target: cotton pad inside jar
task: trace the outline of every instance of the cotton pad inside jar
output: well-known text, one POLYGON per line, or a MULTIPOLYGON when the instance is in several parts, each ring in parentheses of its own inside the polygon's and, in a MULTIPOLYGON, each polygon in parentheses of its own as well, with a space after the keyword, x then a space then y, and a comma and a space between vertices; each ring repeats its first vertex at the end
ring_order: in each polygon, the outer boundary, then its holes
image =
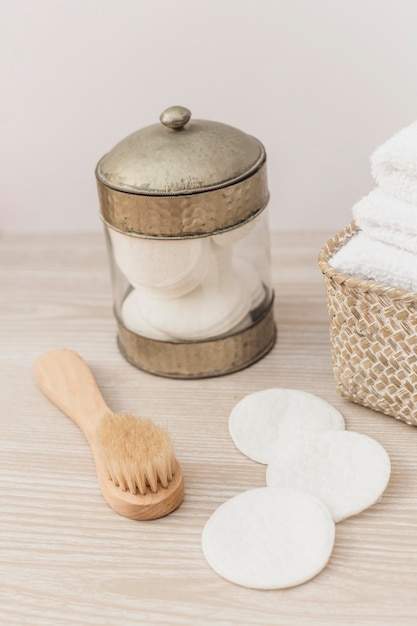
POLYGON ((307 493, 287 488, 272 488, 264 487, 244 492, 225 502, 215 511, 206 523, 202 535, 202 548, 207 562, 219 575, 236 584, 257 589, 282 589, 303 583, 318 574, 327 563, 333 549, 335 534, 335 526, 328 510, 321 501, 307 493))
POLYGON ((343 430, 345 426, 343 417, 337 409, 324 400, 310 393, 295 389, 277 388, 272 388, 248 394, 234 406, 229 417, 229 428, 230 434, 236 446, 241 452, 257 462, 268 464, 274 453, 274 445, 280 438, 291 434, 295 439, 299 433, 313 433, 328 430, 343 430))
POLYGON ((210 260, 211 248, 207 239, 174 240, 154 240, 126 235, 110 229, 110 236, 112 243, 115 260, 119 268, 132 286, 150 288, 168 297, 178 297, 194 289, 203 280, 210 260))
POLYGON ((254 265, 244 259, 236 256, 233 260, 233 269, 242 282, 246 284, 249 290, 251 297, 251 310, 255 310, 264 300, 266 296, 266 289, 254 265))
POLYGON ((156 328, 150 322, 144 318, 141 312, 141 299, 142 297, 140 289, 132 289, 122 303, 121 316, 123 322, 128 329, 133 332, 150 338, 162 341, 166 341, 171 339, 169 336, 156 328))
POLYGON ((143 293, 139 303, 142 317, 161 332, 176 339, 189 339, 210 338, 224 333, 237 326, 247 315, 251 307, 251 294, 243 281, 231 271, 219 272, 214 276, 209 275, 198 287, 181 297, 167 299, 162 306, 159 298, 152 295, 149 290, 143 293))

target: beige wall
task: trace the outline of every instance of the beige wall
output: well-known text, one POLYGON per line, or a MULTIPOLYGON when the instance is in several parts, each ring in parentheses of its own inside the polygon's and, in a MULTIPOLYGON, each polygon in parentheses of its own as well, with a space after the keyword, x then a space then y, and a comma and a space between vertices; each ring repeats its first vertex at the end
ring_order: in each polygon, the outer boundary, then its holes
POLYGON ((160 111, 172 104, 184 104, 199 118, 213 119, 237 126, 263 140, 268 153, 271 197, 271 221, 273 229, 325 229, 332 233, 351 219, 351 204, 374 186, 368 168, 370 153, 391 134, 417 118, 417 39, 415 35, 417 8, 416 0, 95 0, 2 0, 0 4, 0 170, 0 231, 100 230, 94 175, 95 162, 120 139, 141 126, 157 122, 160 111))

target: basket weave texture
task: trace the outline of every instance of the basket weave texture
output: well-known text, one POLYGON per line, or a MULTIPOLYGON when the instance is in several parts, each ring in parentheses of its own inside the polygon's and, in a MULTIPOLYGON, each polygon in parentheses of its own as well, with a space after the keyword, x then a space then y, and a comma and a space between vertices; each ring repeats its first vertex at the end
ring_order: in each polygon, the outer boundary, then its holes
POLYGON ((330 266, 329 262, 334 253, 359 231, 353 221, 343 230, 328 241, 321 250, 318 258, 319 266, 324 276, 327 293, 327 303, 330 321, 330 339, 334 372, 338 393, 349 400, 413 425, 417 425, 417 294, 338 272, 330 266))

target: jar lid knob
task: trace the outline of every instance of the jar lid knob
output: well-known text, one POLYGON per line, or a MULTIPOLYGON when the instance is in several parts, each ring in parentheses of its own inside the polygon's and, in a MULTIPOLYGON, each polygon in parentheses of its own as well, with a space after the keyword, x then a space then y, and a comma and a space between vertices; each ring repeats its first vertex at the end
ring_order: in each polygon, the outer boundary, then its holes
POLYGON ((179 106, 171 106, 162 112, 159 119, 163 125, 174 130, 179 130, 183 129, 186 124, 190 121, 191 117, 191 111, 185 107, 179 106))

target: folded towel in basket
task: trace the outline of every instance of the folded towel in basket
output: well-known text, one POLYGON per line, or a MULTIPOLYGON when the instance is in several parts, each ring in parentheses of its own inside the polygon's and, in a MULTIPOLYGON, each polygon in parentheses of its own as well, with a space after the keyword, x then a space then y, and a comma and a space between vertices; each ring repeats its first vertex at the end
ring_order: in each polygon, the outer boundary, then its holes
POLYGON ((328 263, 339 272, 370 280, 374 280, 387 286, 398 287, 413 292, 417 292, 417 254, 401 249, 396 246, 377 240, 360 230, 357 235, 353 236, 346 245, 336 252, 328 263))
POLYGON ((404 201, 417 205, 417 122, 415 122, 404 128, 395 134, 375 151, 371 157, 371 171, 376 181, 383 190, 392 195, 404 201))
POLYGON ((377 187, 353 206, 352 211, 356 225, 367 234, 383 242, 395 245, 410 252, 417 253, 417 206, 405 202, 386 193, 377 187))

